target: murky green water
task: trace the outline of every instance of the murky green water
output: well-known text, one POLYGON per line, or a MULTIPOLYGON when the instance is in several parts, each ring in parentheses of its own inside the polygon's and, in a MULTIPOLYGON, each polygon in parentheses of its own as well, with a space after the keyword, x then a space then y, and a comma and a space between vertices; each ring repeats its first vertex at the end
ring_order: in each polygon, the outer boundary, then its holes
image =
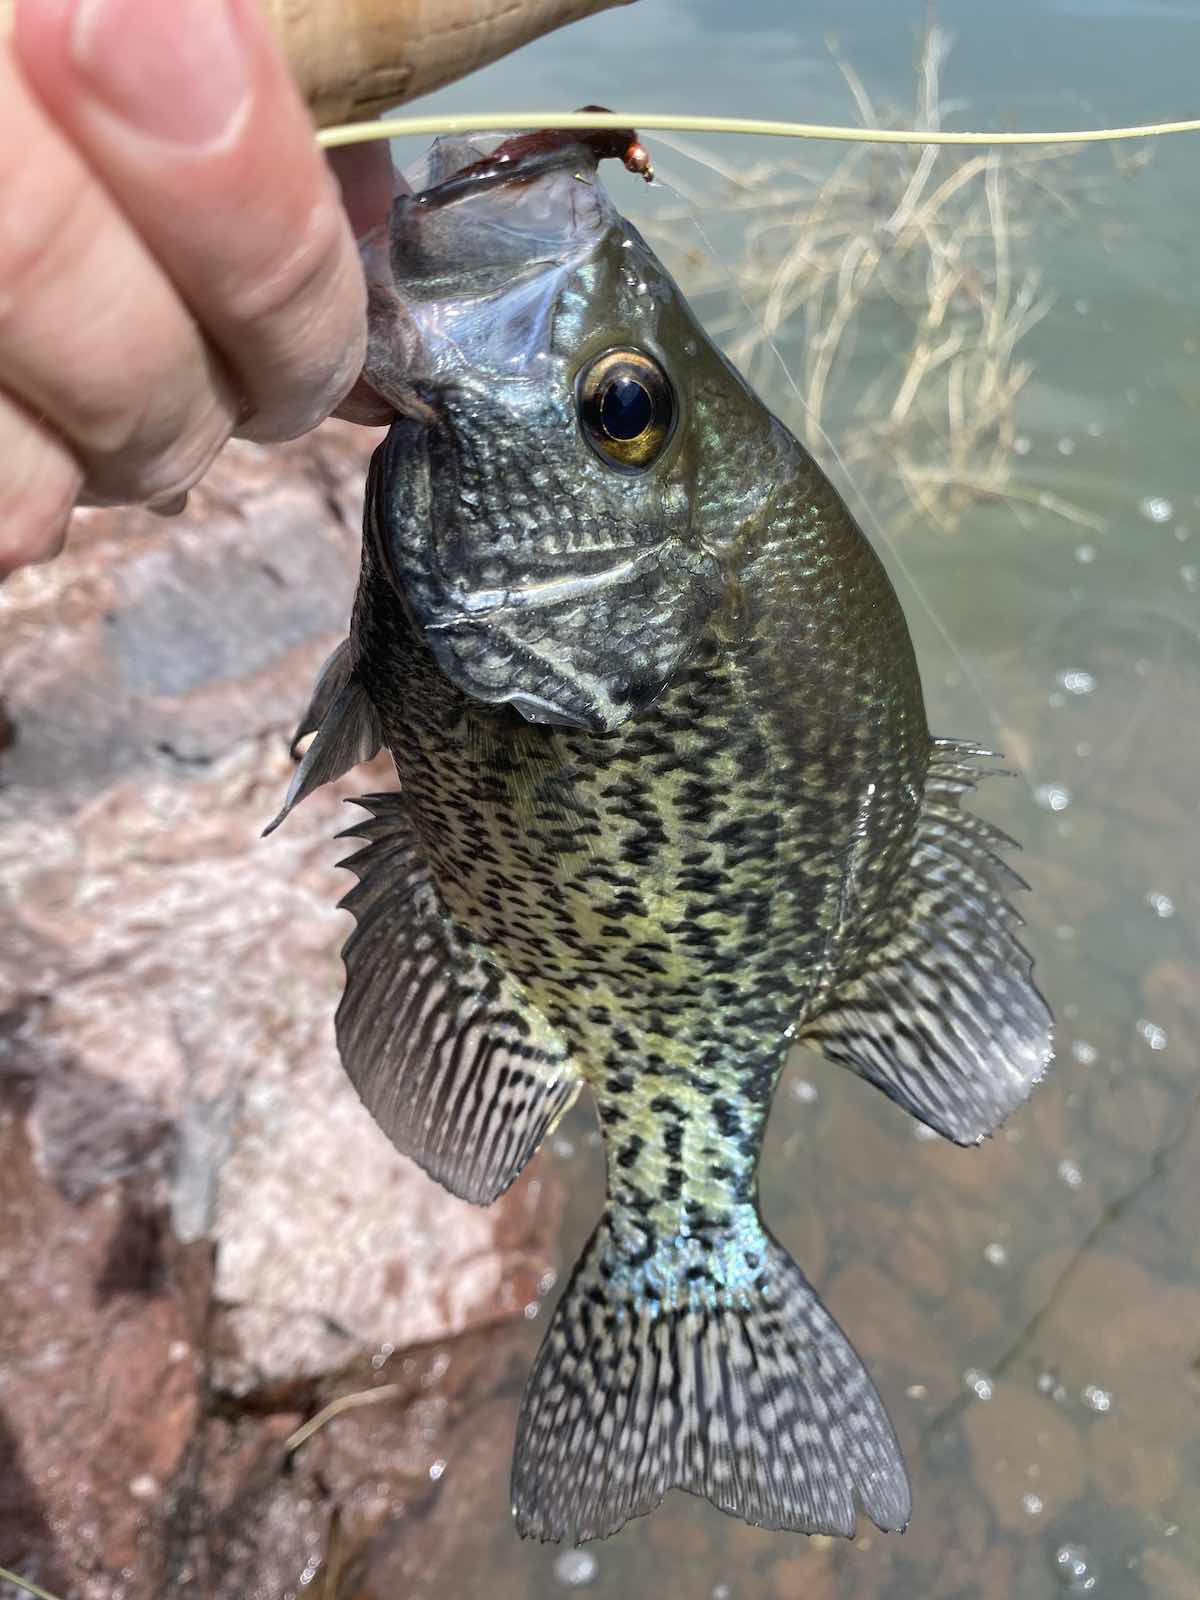
MULTIPOLYGON (((1197 142, 1163 142, 1144 172, 1122 179, 1103 150, 1085 160, 1108 185, 1107 207, 1033 242, 1031 253, 1059 301, 1024 346, 1037 370, 1021 401, 1018 485, 1068 497, 1102 525, 1085 529, 1035 509, 1024 527, 1004 504, 976 506, 956 537, 917 530, 894 546, 916 587, 902 585, 919 645, 934 731, 991 739, 1022 767, 1027 782, 989 785, 981 806, 1025 843, 1030 943, 1060 1024, 1060 1057, 1048 1082, 985 1150, 965 1153, 924 1138, 882 1098, 815 1058, 796 1057, 776 1102, 763 1169, 763 1211, 809 1272, 871 1367, 896 1421, 914 1478, 914 1524, 900 1539, 866 1531, 853 1546, 750 1530, 683 1496, 578 1558, 519 1544, 508 1523, 505 1483, 461 1507, 461 1569, 438 1592, 550 1599, 576 1583, 598 1596, 827 1597, 1047 1597, 1084 1592, 1119 1600, 1200 1596, 1200 968, 1196 842, 1200 770, 1200 324, 1197 142)), ((830 28, 877 100, 911 104, 915 39, 925 8, 911 0, 644 2, 560 35, 427 103, 441 109, 607 104, 847 121, 854 109, 822 40, 830 28)), ((942 87, 971 103, 950 125, 1035 127, 1134 122, 1195 114, 1200 2, 1117 0, 958 1, 939 10, 958 38, 942 87)), ((561 1243, 566 1269, 601 1204, 601 1163, 589 1115, 577 1112, 554 1146, 572 1196, 561 1243)), ((750 159, 746 147, 709 141, 724 161, 750 159)), ((792 402, 781 378, 769 395, 785 417, 792 402)), ((622 204, 654 206, 616 178, 622 204)), ((545 1321, 516 1334, 530 1355, 545 1321)), ((662 166, 691 181, 687 162, 664 155, 662 166)))

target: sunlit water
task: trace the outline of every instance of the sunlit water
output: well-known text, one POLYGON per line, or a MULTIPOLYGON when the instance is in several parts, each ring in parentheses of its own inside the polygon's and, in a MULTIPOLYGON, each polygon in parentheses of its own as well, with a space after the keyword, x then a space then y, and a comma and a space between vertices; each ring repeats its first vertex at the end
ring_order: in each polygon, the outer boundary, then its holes
MULTIPOLYGON (((870 1365, 895 1419, 914 1477, 915 1519, 903 1538, 863 1529, 854 1545, 751 1530, 680 1494, 614 1539, 575 1553, 520 1545, 510 1527, 502 1474, 479 1503, 460 1507, 459 1559, 437 1592, 549 1599, 575 1588, 600 1596, 828 1597, 1183 1597, 1200 1595, 1200 1124, 1197 814, 1200 791, 1200 341, 1196 142, 1161 145, 1147 170, 1111 185, 1111 228, 1060 231, 1032 252, 1059 301, 1025 346, 1038 370, 1022 401, 1020 484, 1065 495, 1104 523, 1099 532, 1035 513, 1025 528, 1000 504, 976 508, 956 538, 918 531, 895 548, 916 587, 901 584, 919 646, 934 731, 998 741, 1025 781, 991 783, 979 803, 1023 843, 1029 941, 1060 1024, 1059 1058, 1047 1083, 986 1149, 964 1153, 926 1137, 880 1097, 814 1057, 795 1058, 775 1104, 762 1174, 764 1213, 812 1277, 870 1365)), ((854 110, 822 41, 830 28, 876 98, 910 105, 915 38, 925 7, 909 0, 644 3, 560 35, 427 102, 431 110, 586 104, 851 120, 854 110)), ((961 1, 939 12, 959 37, 942 88, 969 101, 952 126, 1067 126, 1195 115, 1200 4, 1094 0, 961 1)), ((601 1203, 601 1162, 590 1113, 575 1112, 550 1153, 572 1195, 561 1243, 564 1270, 586 1237, 601 1203)), ((653 219, 653 205, 617 176, 619 202, 653 219)), ((549 1306, 513 1337, 532 1355, 549 1306)), ((768 396, 786 418, 791 401, 782 377, 768 396)), ((728 142, 709 146, 734 162, 746 151, 728 142)), ((471 1452, 469 1417, 454 1447, 471 1452)))

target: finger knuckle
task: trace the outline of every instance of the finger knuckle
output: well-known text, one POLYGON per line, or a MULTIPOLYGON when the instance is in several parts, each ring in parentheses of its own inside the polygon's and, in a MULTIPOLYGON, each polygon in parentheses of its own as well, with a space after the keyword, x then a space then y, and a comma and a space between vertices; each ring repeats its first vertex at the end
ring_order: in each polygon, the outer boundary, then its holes
POLYGON ((314 210, 302 237, 287 253, 233 291, 227 303, 232 323, 249 331, 258 360, 245 376, 257 409, 249 430, 256 439, 279 439, 297 435, 316 425, 348 391, 360 372, 365 346, 365 284, 341 206, 327 199, 314 210))
POLYGON ((106 502, 140 504, 171 500, 186 492, 200 479, 232 432, 232 413, 214 397, 199 412, 173 425, 158 414, 144 419, 144 426, 133 434, 123 450, 91 464, 89 487, 106 502))
POLYGON ((16 360, 17 382, 30 401, 53 414, 57 424, 86 458, 136 454, 139 439, 173 423, 171 417, 190 406, 204 381, 204 354, 196 331, 184 311, 112 230, 111 219, 90 185, 69 185, 61 196, 28 207, 28 237, 18 243, 13 226, 0 222, 0 342, 16 360), (71 323, 65 324, 63 308, 71 308, 71 323))
POLYGON ((281 227, 259 255, 242 263, 236 280, 226 287, 228 313, 235 324, 255 326, 305 314, 336 276, 344 253, 353 248, 345 216, 326 183, 317 202, 307 212, 302 226, 295 234, 281 227))
POLYGON ((91 214, 91 184, 84 170, 67 163, 58 164, 51 175, 25 150, 16 148, 0 142, 0 189, 6 200, 0 211, 0 325, 18 318, 30 287, 40 284, 65 246, 69 251, 78 241, 75 231, 82 217, 85 227, 91 214))

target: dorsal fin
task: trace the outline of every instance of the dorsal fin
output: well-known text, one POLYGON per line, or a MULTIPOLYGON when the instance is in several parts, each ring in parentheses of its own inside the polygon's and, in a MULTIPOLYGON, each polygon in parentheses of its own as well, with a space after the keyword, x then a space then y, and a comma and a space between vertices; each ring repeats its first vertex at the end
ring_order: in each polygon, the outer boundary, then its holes
POLYGON ((335 1020, 342 1061, 364 1102, 394 1144, 457 1196, 489 1205, 516 1177, 577 1094, 581 1081, 564 1045, 516 982, 485 955, 445 911, 404 811, 402 796, 384 794, 356 799, 371 815, 346 833, 369 842, 344 863, 360 880, 342 902, 358 922, 344 949, 348 983, 335 1020))
POLYGON ((300 740, 313 731, 317 735, 293 775, 282 809, 263 831, 266 836, 279 826, 295 806, 318 787, 337 778, 357 764, 372 759, 384 741, 379 717, 353 670, 349 640, 344 640, 322 665, 311 699, 292 739, 291 750, 294 757, 300 740))
POLYGON ((1015 936, 1022 920, 1005 900, 1003 890, 1026 886, 996 855, 1014 843, 990 824, 959 809, 959 799, 983 775, 969 762, 990 752, 951 741, 937 741, 927 779, 912 862, 898 892, 912 909, 907 921, 850 979, 836 986, 826 1006, 802 1027, 799 1037, 874 1084, 919 1119, 958 1144, 977 1144, 1026 1098, 1052 1061, 1052 1017, 1032 978, 1032 961, 1015 936))

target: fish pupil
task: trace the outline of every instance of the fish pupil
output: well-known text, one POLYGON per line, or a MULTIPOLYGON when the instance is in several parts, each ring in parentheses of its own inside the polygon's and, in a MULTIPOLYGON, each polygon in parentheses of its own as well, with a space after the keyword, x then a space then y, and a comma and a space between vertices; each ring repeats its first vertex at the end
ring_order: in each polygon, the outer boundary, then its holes
POLYGON ((640 382, 630 377, 617 377, 608 385, 601 403, 600 419, 605 432, 612 439, 626 441, 636 439, 648 429, 653 421, 654 407, 650 394, 640 382))

